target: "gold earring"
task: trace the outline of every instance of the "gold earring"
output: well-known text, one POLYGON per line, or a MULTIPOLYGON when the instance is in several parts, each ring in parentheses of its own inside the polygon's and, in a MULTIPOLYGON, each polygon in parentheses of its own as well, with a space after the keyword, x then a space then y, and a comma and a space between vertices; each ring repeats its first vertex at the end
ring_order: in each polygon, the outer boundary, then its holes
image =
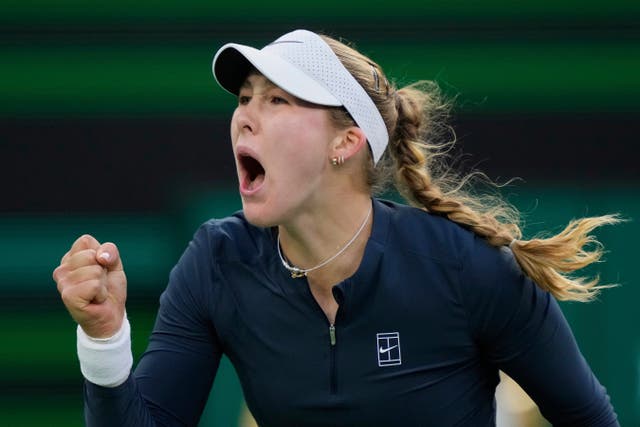
POLYGON ((338 166, 343 164, 344 162, 344 156, 340 155, 342 156, 331 158, 331 164, 334 166, 338 166))

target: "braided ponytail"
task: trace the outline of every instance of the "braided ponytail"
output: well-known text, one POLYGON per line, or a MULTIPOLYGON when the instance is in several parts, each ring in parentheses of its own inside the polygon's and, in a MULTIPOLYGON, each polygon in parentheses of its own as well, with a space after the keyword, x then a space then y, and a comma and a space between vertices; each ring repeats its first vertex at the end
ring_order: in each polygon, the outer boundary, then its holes
MULTIPOLYGON (((559 300, 589 301, 596 297, 600 290, 612 285, 598 285, 598 278, 591 279, 569 276, 574 272, 599 260, 603 252, 602 246, 590 233, 599 226, 621 222, 616 214, 573 220, 563 231, 552 237, 522 240, 518 211, 496 193, 477 194, 467 189, 480 180, 494 190, 498 187, 481 173, 476 172, 463 176, 456 175, 442 160, 454 143, 436 143, 448 129, 445 123, 450 107, 444 102, 436 83, 423 81, 397 90, 390 84, 377 64, 351 47, 327 36, 323 36, 336 55, 370 96, 385 121, 390 137, 389 145, 382 161, 369 171, 369 184, 374 185, 385 179, 388 161, 394 173, 394 183, 399 192, 410 204, 447 218, 471 230, 494 246, 510 246, 514 255, 524 272, 542 288, 550 292, 559 300)), ((340 108, 332 110, 332 118, 337 127, 352 126, 353 121, 346 111, 340 108)))
POLYGON ((390 142, 390 153, 394 157, 396 166, 396 186, 403 196, 413 204, 423 207, 430 212, 444 216, 453 221, 464 225, 496 246, 508 244, 515 238, 522 237, 517 226, 517 212, 507 204, 497 205, 494 200, 493 209, 486 211, 486 199, 477 200, 463 193, 464 184, 472 179, 472 176, 461 179, 439 166, 444 172, 438 177, 431 176, 430 170, 435 169, 428 162, 433 163, 438 160, 438 154, 443 150, 442 146, 421 142, 437 136, 433 127, 438 118, 433 110, 438 108, 447 110, 441 104, 439 95, 434 85, 431 93, 422 91, 414 85, 400 90, 396 93, 396 105, 398 112, 396 128, 390 142), (512 223, 499 222, 500 217, 512 221, 512 223), (447 187, 453 187, 448 192, 447 187))
POLYGON ((600 289, 612 286, 598 284, 598 278, 589 279, 581 277, 571 278, 570 274, 599 260, 603 254, 602 246, 590 233, 598 226, 619 223, 621 218, 613 215, 585 218, 571 221, 565 229, 557 235, 543 239, 521 240, 522 234, 519 224, 518 213, 512 206, 498 196, 481 197, 464 192, 464 186, 474 178, 474 174, 457 179, 441 165, 433 169, 446 170, 440 177, 430 175, 429 159, 436 160, 439 146, 423 142, 428 140, 430 129, 434 124, 434 112, 439 107, 437 90, 431 94, 418 90, 415 85, 399 90, 395 96, 398 113, 396 128, 389 144, 390 152, 396 163, 396 185, 406 199, 432 213, 441 215, 468 228, 495 246, 509 245, 516 259, 525 273, 542 288, 550 292, 559 300, 589 301, 596 297, 600 289))

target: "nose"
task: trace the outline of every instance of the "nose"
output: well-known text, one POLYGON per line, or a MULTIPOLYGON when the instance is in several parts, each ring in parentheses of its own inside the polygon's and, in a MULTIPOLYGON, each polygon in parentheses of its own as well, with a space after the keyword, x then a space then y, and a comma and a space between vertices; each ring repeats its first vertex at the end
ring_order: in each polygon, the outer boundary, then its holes
POLYGON ((255 107, 252 106, 250 101, 248 104, 240 105, 237 107, 234 113, 234 119, 233 117, 235 131, 238 133, 248 132, 251 133, 255 133, 258 129, 258 123, 257 116, 255 111, 255 107))

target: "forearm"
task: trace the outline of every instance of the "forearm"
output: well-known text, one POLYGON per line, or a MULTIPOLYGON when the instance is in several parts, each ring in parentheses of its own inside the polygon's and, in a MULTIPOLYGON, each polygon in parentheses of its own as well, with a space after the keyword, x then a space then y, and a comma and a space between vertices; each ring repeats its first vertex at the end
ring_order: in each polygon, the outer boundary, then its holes
POLYGON ((169 425, 154 421, 145 401, 139 391, 134 377, 130 375, 124 383, 116 387, 111 388, 100 386, 85 380, 84 391, 84 410, 85 423, 87 427, 110 427, 114 426, 129 427, 147 427, 169 425))
POLYGON ((132 357, 129 321, 125 317, 120 330, 112 337, 105 339, 97 339, 87 336, 79 325, 77 331, 77 348, 81 371, 85 379, 84 395, 85 407, 85 422, 87 426, 158 426, 151 417, 145 401, 139 392, 135 380, 131 375, 132 357))
MULTIPOLYGON (((134 374, 129 368, 125 378, 117 378, 123 369, 113 369, 114 378, 98 385, 89 378, 90 382, 85 385, 85 412, 88 426, 196 426, 207 401, 222 352, 213 325, 209 294, 212 285, 207 282, 210 252, 199 247, 206 235, 201 234, 200 239, 195 239, 171 273, 169 284, 160 299, 160 306, 154 327, 146 350, 138 362, 134 374)), ((117 355, 112 363, 100 362, 98 366, 121 366, 122 361, 117 355)), ((130 341, 121 350, 118 354, 130 354, 130 341)))

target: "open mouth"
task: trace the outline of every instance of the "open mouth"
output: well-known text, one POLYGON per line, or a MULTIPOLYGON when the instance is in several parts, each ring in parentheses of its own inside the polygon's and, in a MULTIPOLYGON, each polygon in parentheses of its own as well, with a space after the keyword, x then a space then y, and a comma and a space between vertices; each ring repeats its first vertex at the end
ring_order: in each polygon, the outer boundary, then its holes
POLYGON ((243 190, 250 192, 258 189, 264 181, 265 175, 265 170, 259 161, 250 155, 244 154, 239 155, 239 162, 243 173, 243 177, 241 185, 243 190))

